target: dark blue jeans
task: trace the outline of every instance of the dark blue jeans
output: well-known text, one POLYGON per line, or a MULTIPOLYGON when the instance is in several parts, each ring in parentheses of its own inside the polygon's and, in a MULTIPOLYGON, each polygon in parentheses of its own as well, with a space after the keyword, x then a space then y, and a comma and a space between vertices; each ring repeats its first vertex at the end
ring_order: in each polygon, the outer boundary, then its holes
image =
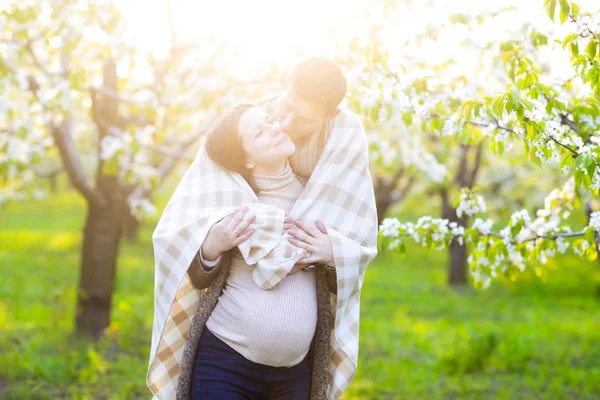
POLYGON ((310 396, 311 370, 308 355, 298 364, 292 367, 274 367, 252 362, 244 357, 228 345, 215 336, 209 329, 204 328, 199 344, 195 360, 191 392, 191 400, 308 400, 310 396))

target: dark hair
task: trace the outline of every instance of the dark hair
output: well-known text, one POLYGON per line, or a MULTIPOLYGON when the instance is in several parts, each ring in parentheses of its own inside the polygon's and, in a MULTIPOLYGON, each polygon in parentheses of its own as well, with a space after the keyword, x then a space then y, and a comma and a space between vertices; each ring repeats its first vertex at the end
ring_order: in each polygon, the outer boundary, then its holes
POLYGON ((206 143, 206 151, 211 160, 222 167, 230 171, 238 173, 246 180, 254 191, 256 191, 253 176, 251 170, 246 167, 246 156, 238 130, 238 123, 241 116, 248 108, 256 107, 252 104, 240 104, 228 112, 220 118, 207 134, 206 143))
POLYGON ((321 57, 311 57, 299 63, 293 70, 288 79, 288 84, 292 84, 295 91, 301 99, 309 103, 322 107, 327 114, 333 112, 339 105, 345 96, 347 89, 347 84, 346 79, 339 65, 331 60, 321 57))

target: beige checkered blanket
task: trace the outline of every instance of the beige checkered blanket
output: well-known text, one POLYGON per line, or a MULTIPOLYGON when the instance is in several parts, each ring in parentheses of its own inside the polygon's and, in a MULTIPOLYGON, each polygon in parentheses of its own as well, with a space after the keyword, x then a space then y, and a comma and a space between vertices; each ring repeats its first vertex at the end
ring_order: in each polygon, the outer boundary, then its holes
MULTIPOLYGON (((186 272, 212 225, 241 205, 248 205, 257 217, 252 226, 256 231, 249 240, 238 247, 249 265, 255 265, 253 279, 259 287, 267 289, 276 285, 305 253, 288 242, 287 234, 283 234, 284 210, 261 204, 245 180, 239 175, 220 168, 210 160, 202 146, 168 203, 152 236, 155 261, 155 310, 147 384, 156 399, 174 399, 183 350, 192 318, 204 292, 193 287, 186 272)), ((332 314, 335 319, 330 346, 331 357, 329 399, 337 399, 356 375, 358 350, 360 292, 366 267, 377 253, 377 221, 374 194, 368 166, 368 151, 365 133, 359 118, 346 108, 334 120, 331 133, 314 171, 290 213, 292 217, 311 223, 321 220, 326 227, 332 244, 337 274, 337 299, 332 293, 332 314)))

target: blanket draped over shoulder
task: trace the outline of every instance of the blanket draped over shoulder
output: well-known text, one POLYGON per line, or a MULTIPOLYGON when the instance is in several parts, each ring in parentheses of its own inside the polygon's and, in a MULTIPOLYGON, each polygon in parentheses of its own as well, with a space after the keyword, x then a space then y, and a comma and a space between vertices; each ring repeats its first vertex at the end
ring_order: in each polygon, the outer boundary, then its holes
MULTIPOLYGON (((278 284, 306 252, 289 243, 287 233, 283 233, 284 211, 275 207, 261 204, 247 182, 238 174, 230 172, 213 163, 207 155, 203 145, 181 180, 163 212, 152 236, 155 264, 155 279, 154 318, 147 384, 156 399, 173 399, 175 395, 181 360, 191 321, 204 292, 195 288, 186 273, 212 225, 244 204, 257 216, 251 227, 256 230, 249 240, 238 247, 248 265, 254 266, 252 278, 258 287, 267 290, 278 284)), ((330 239, 334 256, 337 278, 337 296, 331 294, 332 314, 334 321, 330 347, 330 380, 328 399, 338 399, 356 374, 358 353, 359 313, 360 294, 366 267, 377 253, 377 220, 374 195, 369 168, 367 140, 361 123, 357 116, 349 110, 343 108, 332 124, 332 129, 322 154, 301 195, 290 212, 290 216, 314 225, 318 219, 324 224, 330 239)))

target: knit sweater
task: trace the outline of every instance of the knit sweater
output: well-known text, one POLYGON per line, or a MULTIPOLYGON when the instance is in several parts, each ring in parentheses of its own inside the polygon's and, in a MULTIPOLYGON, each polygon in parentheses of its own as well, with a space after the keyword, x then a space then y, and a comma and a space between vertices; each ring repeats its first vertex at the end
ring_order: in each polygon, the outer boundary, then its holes
MULTIPOLYGON (((308 352, 314 335, 317 321, 316 279, 315 271, 299 271, 284 278, 274 287, 268 290, 260 289, 252 280, 253 267, 248 265, 237 250, 232 252, 230 271, 225 287, 214 310, 207 321, 206 326, 212 333, 246 358, 256 363, 277 367, 291 367, 302 361, 308 352)), ((284 209, 287 215, 304 188, 287 163, 285 169, 277 175, 254 175, 258 199, 263 203, 284 209)))

